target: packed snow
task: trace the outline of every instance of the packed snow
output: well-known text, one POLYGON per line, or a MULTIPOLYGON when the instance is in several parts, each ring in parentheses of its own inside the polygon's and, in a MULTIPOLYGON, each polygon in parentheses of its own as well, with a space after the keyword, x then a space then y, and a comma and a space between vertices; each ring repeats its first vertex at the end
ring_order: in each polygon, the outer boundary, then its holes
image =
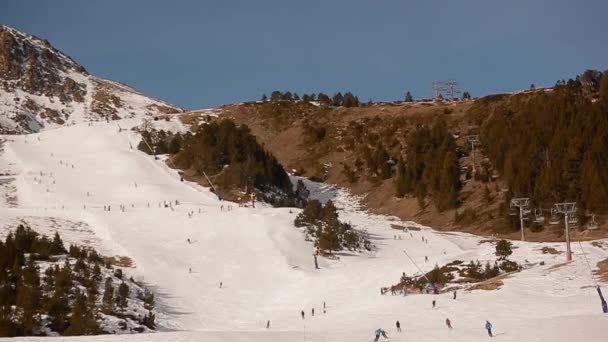
MULTIPOLYGON (((417 274, 416 266, 403 254, 404 249, 424 271, 454 260, 495 260, 493 243, 481 241, 491 239, 466 234, 437 232, 427 227, 365 212, 359 205, 359 199, 342 190, 323 184, 306 181, 312 197, 336 202, 341 218, 367 234, 375 246, 374 251, 335 252, 339 259, 319 259, 320 269, 314 268, 312 244, 304 240, 304 233, 292 224, 299 210, 258 205, 254 208, 246 208, 218 200, 214 194, 196 184, 180 181, 180 176, 161 161, 135 150, 140 137, 128 128, 142 123, 136 119, 110 123, 101 122, 77 124, 30 135, 4 136, 0 154, 0 237, 23 220, 42 233, 51 234, 57 229, 66 243, 76 242, 94 247, 104 255, 126 256, 134 260, 134 267, 125 271, 152 289, 156 294, 158 333, 69 338, 53 337, 49 340, 134 341, 372 341, 377 328, 385 329, 391 341, 477 341, 488 338, 484 326, 486 320, 493 322, 495 338, 504 341, 607 341, 608 315, 602 313, 594 282, 578 243, 573 245, 574 262, 565 263, 563 243, 514 243, 513 260, 526 265, 524 270, 507 278, 498 290, 460 291, 455 301, 450 293, 435 295, 412 294, 405 296, 380 295, 380 288, 397 283, 402 273, 417 274), (404 232, 391 228, 391 223, 421 229, 404 232), (541 253, 542 246, 554 247, 562 253, 554 255, 541 253), (445 318, 450 318, 453 329, 445 327, 445 318), (396 332, 396 320, 401 322, 402 332, 396 332), (431 300, 437 300, 437 307, 432 309, 431 300)), ((592 267, 607 257, 608 241, 581 244, 592 267)), ((43 338, 15 338, 17 341, 38 341, 43 338)))

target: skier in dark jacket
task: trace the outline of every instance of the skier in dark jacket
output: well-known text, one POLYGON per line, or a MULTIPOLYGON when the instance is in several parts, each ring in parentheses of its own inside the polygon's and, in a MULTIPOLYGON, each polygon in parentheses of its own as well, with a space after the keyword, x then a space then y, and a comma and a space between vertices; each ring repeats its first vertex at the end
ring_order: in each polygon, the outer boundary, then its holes
POLYGON ((488 321, 487 320, 485 324, 485 328, 488 332, 488 335, 491 337, 493 337, 492 330, 492 324, 488 321))
POLYGON ((305 319, 305 313, 302 309, 301 314, 302 319, 305 319))
POLYGON ((397 319, 396 323, 396 327, 398 332, 401 332, 401 326, 399 321, 397 319))

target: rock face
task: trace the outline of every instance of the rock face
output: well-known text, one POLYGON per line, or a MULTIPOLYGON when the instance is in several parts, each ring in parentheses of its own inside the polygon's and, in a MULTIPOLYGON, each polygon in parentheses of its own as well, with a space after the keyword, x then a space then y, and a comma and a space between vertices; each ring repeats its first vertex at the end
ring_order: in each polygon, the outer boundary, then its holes
POLYGON ((118 82, 102 79, 89 74, 86 69, 54 47, 47 41, 0 24, 0 134, 16 134, 36 132, 42 129, 86 121, 109 120, 182 112, 180 108, 157 99, 145 96, 134 89, 118 82))

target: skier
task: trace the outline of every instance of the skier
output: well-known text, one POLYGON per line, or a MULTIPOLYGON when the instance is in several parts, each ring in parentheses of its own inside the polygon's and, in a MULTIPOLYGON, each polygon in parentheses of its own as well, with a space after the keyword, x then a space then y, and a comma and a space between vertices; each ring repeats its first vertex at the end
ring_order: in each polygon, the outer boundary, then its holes
POLYGON ((267 330, 270 326, 270 320, 268 320, 266 326, 267 330))
POLYGON ((396 323, 396 327, 398 332, 401 332, 401 326, 399 321, 397 319, 396 323))
POLYGON ((303 321, 305 318, 305 313, 302 309, 301 313, 301 317, 303 321))
POLYGON ((313 317, 314 315, 314 309, 313 307, 311 311, 312 315, 313 317))
POLYGON ((446 326, 450 329, 452 329, 451 322, 449 318, 446 318, 445 322, 446 326))
POLYGON ((222 288, 223 284, 220 280, 219 287, 222 288))
POLYGON ((191 268, 189 268, 189 273, 193 273, 191 271, 191 268))
POLYGON ((325 309, 326 308, 326 304, 324 300, 323 302, 323 308, 325 309))
POLYGON ((453 298, 455 301, 457 297, 457 293, 456 289, 453 293, 453 298))
POLYGON ((428 256, 425 256, 425 262, 428 262, 428 256))
POLYGON ((432 303, 432 308, 435 308, 436 306, 436 300, 433 300, 432 303))
POLYGON ((493 337, 492 330, 491 331, 492 327, 492 324, 488 321, 486 321, 485 326, 485 328, 488 332, 489 337, 493 337))
POLYGON ((388 339, 388 338, 385 331, 383 329, 379 328, 375 331, 375 337, 374 342, 378 342, 378 341, 381 335, 382 336, 386 339, 388 339))
POLYGON ((188 245, 189 244, 191 244, 191 242, 190 238, 187 238, 188 245))

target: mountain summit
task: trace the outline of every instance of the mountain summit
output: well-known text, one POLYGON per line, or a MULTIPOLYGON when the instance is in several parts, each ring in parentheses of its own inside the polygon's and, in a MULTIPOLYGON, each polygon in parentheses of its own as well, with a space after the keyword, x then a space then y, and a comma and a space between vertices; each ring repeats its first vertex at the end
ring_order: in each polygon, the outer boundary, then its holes
POLYGON ((54 47, 47 41, 0 24, 0 133, 5 134, 29 133, 63 125, 93 120, 113 120, 143 116, 151 116, 163 113, 181 112, 180 107, 144 95, 132 88, 118 82, 99 78, 89 74, 85 68, 54 47))

